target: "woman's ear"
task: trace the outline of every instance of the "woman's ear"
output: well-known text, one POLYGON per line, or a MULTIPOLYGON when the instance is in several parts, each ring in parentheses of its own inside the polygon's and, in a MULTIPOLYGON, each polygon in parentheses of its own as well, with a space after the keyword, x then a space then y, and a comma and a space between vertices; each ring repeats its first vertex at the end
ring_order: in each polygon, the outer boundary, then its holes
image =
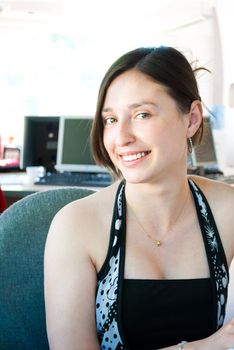
POLYGON ((203 116, 203 110, 201 102, 198 100, 194 100, 191 105, 190 110, 190 111, 188 114, 188 122, 189 120, 187 132, 187 137, 190 138, 196 133, 200 126, 202 122, 203 116))

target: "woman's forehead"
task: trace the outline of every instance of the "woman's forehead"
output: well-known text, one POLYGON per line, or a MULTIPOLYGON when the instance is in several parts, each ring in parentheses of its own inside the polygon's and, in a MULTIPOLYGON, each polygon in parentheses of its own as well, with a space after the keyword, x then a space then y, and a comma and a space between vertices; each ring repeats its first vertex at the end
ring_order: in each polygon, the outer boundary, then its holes
POLYGON ((103 108, 110 108, 110 106, 117 103, 121 101, 125 101, 130 105, 148 103, 155 103, 155 99, 162 98, 165 94, 168 96, 166 88, 161 84, 156 81, 152 78, 145 74, 139 71, 135 70, 130 70, 121 74, 113 80, 108 89, 106 95, 104 102, 103 108))

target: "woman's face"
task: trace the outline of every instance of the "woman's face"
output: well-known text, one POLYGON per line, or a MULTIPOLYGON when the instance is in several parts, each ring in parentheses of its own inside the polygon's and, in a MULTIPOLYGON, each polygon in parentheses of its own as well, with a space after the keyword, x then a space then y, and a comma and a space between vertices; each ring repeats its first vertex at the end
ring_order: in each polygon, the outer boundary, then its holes
POLYGON ((189 122, 188 118, 179 111, 175 101, 168 94, 165 88, 146 75, 136 70, 132 69, 123 73, 114 80, 108 88, 103 107, 102 115, 104 124, 104 132, 103 137, 104 145, 114 165, 119 169, 126 181, 134 183, 143 182, 152 182, 169 172, 178 171, 178 167, 183 164, 183 169, 186 164, 187 150, 187 130, 189 122))

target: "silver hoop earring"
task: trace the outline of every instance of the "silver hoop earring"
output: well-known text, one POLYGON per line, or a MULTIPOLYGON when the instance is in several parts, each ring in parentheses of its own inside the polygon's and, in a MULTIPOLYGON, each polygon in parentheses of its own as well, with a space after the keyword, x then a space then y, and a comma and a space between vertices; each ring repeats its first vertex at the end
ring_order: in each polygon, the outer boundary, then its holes
POLYGON ((193 150, 193 145, 192 138, 188 138, 187 141, 188 148, 188 152, 191 154, 193 150))

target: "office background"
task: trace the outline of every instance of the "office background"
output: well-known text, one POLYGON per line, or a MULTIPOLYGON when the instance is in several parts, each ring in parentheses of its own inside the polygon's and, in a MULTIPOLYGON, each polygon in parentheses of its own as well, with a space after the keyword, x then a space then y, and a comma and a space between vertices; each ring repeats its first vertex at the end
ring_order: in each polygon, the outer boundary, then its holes
MULTIPOLYGON (((0 60, 0 134, 2 143, 21 146, 23 141, 24 115, 50 116, 71 115, 82 116, 93 115, 95 108, 98 88, 103 75, 113 60, 126 51, 141 46, 171 45, 181 50, 190 60, 211 70, 211 74, 205 73, 199 75, 198 81, 202 98, 213 115, 212 120, 218 159, 221 166, 234 167, 234 143, 233 139, 234 125, 234 48, 233 41, 234 23, 233 19, 234 7, 234 0, 105 0, 87 0, 83 1, 71 0, 40 0, 0 0, 0 45, 1 49, 0 60)), ((5 174, 5 180, 12 188, 7 190, 10 204, 20 197, 35 192, 34 186, 11 185, 11 174, 5 174)), ((232 309, 228 316, 233 315, 234 303, 232 299, 231 304, 232 309)), ((234 280, 232 279, 229 290, 233 290, 234 280)), ((21 180, 17 173, 17 179, 21 180)))
POLYGON ((0 134, 3 143, 23 144, 23 119, 25 115, 93 115, 95 108, 98 88, 103 75, 113 60, 126 51, 139 46, 172 45, 183 51, 190 60, 207 67, 212 73, 203 73, 197 76, 203 101, 214 114, 213 124, 219 162, 225 166, 234 166, 234 143, 232 139, 234 125, 233 96, 234 70, 233 66, 234 56, 234 48, 232 44, 234 1, 230 0, 168 0, 161 1, 155 0, 122 0, 116 1, 108 0, 78 2, 74 0, 46 1, 0 0, 0 40, 1 50, 0 83, 1 102, 0 107, 0 134))

